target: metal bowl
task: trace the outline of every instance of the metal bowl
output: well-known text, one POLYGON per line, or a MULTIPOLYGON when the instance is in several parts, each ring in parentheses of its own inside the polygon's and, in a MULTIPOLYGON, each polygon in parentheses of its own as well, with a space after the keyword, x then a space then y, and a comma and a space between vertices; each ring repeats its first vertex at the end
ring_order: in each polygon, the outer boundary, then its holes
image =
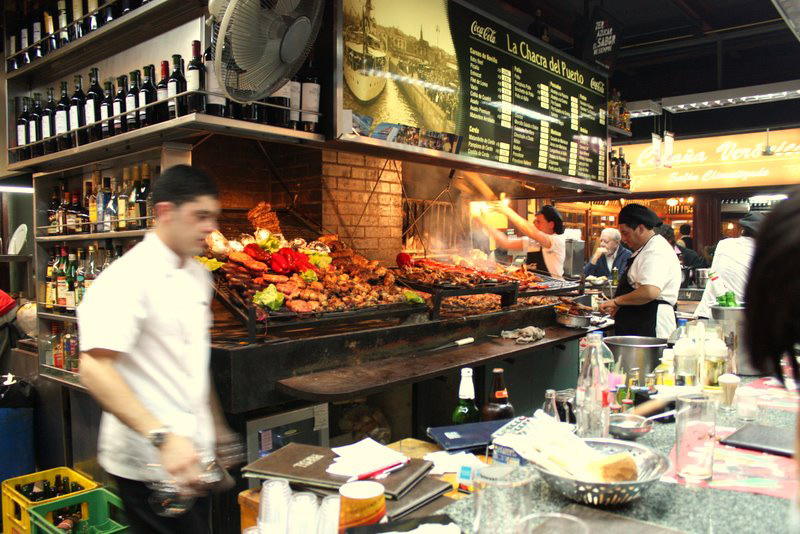
POLYGON ((568 314, 556 313, 556 322, 564 326, 574 328, 587 328, 591 326, 591 316, 579 316, 568 314))
POLYGON ((632 442, 599 438, 588 438, 583 441, 593 448, 608 455, 624 452, 628 452, 633 456, 638 468, 638 478, 634 481, 603 483, 582 481, 557 474, 540 467, 536 463, 531 464, 539 473, 549 486, 564 496, 579 503, 597 506, 610 506, 624 504, 635 500, 658 480, 670 467, 670 461, 664 454, 644 446, 632 442))
POLYGON ((634 441, 640 437, 648 433, 653 429, 654 421, 648 420, 644 417, 633 414, 614 414, 610 416, 609 432, 612 436, 621 439, 634 441))

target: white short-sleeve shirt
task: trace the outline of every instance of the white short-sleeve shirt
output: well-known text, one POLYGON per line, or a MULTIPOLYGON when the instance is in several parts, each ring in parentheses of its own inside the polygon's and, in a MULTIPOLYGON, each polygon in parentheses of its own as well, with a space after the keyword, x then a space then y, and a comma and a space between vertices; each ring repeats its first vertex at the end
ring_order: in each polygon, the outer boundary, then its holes
POLYGON ((676 305, 682 277, 680 263, 676 253, 670 244, 661 235, 655 235, 641 248, 633 253, 634 260, 627 272, 628 280, 635 289, 643 285, 651 285, 659 288, 661 292, 659 299, 666 302, 671 306, 663 305, 658 306, 656 332, 656 337, 669 338, 676 326, 674 310, 669 307, 676 305))
POLYGON ((551 243, 549 248, 542 247, 538 242, 527 237, 524 237, 526 251, 533 252, 541 251, 544 258, 546 270, 554 277, 559 278, 563 278, 566 249, 565 243, 566 239, 564 234, 548 234, 551 243))
MULTIPOLYGON (((138 244, 104 271, 91 286, 78 309, 81 351, 87 351, 98 347, 122 353, 112 364, 144 406, 173 432, 191 439, 200 453, 214 449, 214 431, 209 399, 210 375, 209 371, 212 282, 209 272, 195 260, 186 260, 181 267, 179 257, 152 231, 138 244)), ((107 472, 120 477, 143 481, 160 479, 163 475, 146 464, 160 464, 157 450, 142 436, 105 411, 101 420, 97 460, 107 472)))
MULTIPOLYGON (((744 302, 744 296, 755 249, 755 240, 751 237, 739 237, 720 240, 717 245, 710 270, 716 273, 734 293, 738 303, 744 302)), ((701 301, 694 313, 695 317, 711 318, 711 311, 710 307, 717 304, 716 300, 711 289, 711 284, 706 284, 701 301)))

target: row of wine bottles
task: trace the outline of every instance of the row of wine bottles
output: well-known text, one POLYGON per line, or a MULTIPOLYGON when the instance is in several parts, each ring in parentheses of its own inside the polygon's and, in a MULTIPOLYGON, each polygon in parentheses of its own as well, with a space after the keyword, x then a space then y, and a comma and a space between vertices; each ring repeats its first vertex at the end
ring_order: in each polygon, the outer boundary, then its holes
POLYGON ((199 41, 192 41, 192 60, 185 66, 180 54, 173 55, 171 73, 168 61, 161 61, 161 78, 157 81, 154 64, 116 78, 116 90, 111 79, 100 86, 99 70, 93 67, 89 73, 89 88, 84 92, 82 74, 74 75, 75 89, 70 98, 67 82, 61 81, 61 98, 56 102, 53 88, 47 89, 47 102, 43 104, 41 93, 33 93, 33 99, 24 96, 17 120, 17 161, 28 159, 89 143, 191 113, 205 113, 313 132, 317 130, 320 95, 319 77, 310 58, 302 75, 291 80, 264 101, 271 106, 256 103, 243 105, 223 97, 214 72, 210 46, 202 56, 199 41))
POLYGON ((151 0, 107 0, 102 3, 98 0, 71 0, 69 5, 66 0, 44 2, 42 8, 32 12, 28 10, 28 1, 24 3, 16 24, 12 23, 7 51, 7 65, 8 73, 16 70, 76 40, 110 22, 149 2, 151 0))

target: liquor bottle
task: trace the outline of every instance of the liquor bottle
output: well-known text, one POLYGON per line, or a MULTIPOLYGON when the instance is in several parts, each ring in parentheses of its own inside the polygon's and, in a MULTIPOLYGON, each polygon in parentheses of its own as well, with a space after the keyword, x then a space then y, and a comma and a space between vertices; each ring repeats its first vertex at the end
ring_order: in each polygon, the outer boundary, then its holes
POLYGON ((475 393, 473 381, 473 370, 470 368, 461 368, 461 379, 459 389, 459 403, 452 415, 452 422, 455 424, 461 424, 477 422, 479 419, 479 412, 475 403, 475 393))
POLYGON ((16 45, 17 39, 15 35, 11 35, 9 38, 9 45, 8 56, 10 59, 8 60, 7 67, 8 73, 18 69, 20 65, 17 55, 18 49, 16 45))
POLYGON ((31 153, 32 157, 37 157, 44 154, 44 150, 43 143, 37 143, 42 140, 42 118, 41 93, 33 93, 33 105, 29 112, 28 126, 29 138, 29 142, 32 144, 31 149, 31 153))
POLYGON ((140 79, 141 74, 139 70, 129 72, 129 76, 130 84, 126 96, 126 110, 128 111, 127 118, 127 130, 130 131, 137 129, 139 126, 139 118, 138 113, 139 101, 140 79))
POLYGON ((18 62, 22 65, 28 65, 31 61, 30 50, 28 50, 29 44, 30 44, 29 39, 28 29, 24 26, 20 31, 20 49, 21 53, 18 62))
POLYGON ((106 4, 102 10, 101 21, 102 25, 108 24, 113 21, 116 17, 116 4, 114 3, 106 4))
POLYGON ((224 94, 220 86, 216 74, 211 45, 205 51, 204 59, 206 74, 205 78, 206 82, 205 90, 209 93, 206 98, 206 113, 217 116, 225 117, 226 111, 225 98, 219 95, 224 94))
POLYGON ((69 209, 71 205, 71 198, 68 192, 64 191, 62 195, 62 201, 59 207, 58 215, 59 225, 59 234, 64 235, 71 233, 70 230, 69 209))
POLYGON ((85 28, 84 28, 86 32, 91 32, 99 28, 102 24, 101 15, 98 9, 98 0, 87 0, 87 12, 88 16, 86 21, 85 28))
POLYGON ((90 85, 86 93, 84 113, 84 124, 88 126, 87 130, 88 136, 90 142, 101 140, 103 138, 102 125, 100 122, 101 116, 100 108, 105 95, 102 88, 100 87, 98 77, 100 71, 96 68, 91 68, 89 75, 90 85), (93 126, 89 125, 98 122, 93 126))
POLYGON ((277 106, 283 106, 282 108, 274 107, 269 107, 268 118, 268 123, 272 125, 281 127, 288 128, 290 124, 290 112, 288 108, 291 106, 291 82, 288 82, 271 94, 267 99, 268 103, 277 106))
POLYGON ((114 88, 112 82, 106 81, 104 84, 104 97, 100 105, 101 132, 103 139, 114 135, 114 120, 106 120, 114 114, 114 88))
POLYGON ((130 182, 130 167, 124 167, 121 182, 117 183, 114 189, 117 200, 117 212, 118 216, 117 229, 121 231, 127 230, 128 200, 128 186, 130 182))
POLYGON ((43 14, 44 30, 45 34, 44 49, 45 54, 55 51, 58 47, 58 38, 55 29, 55 18, 57 15, 57 11, 53 12, 52 7, 47 7, 43 14))
POLYGON ((32 23, 32 42, 33 48, 31 54, 33 60, 38 59, 43 57, 45 52, 43 46, 42 37, 43 39, 42 28, 42 20, 35 19, 32 23))
POLYGON ((603 360, 602 337, 594 333, 587 334, 588 346, 581 351, 581 368, 576 390, 577 434, 581 437, 608 437, 610 410, 609 406, 610 402, 608 388, 608 372, 603 360))
MULTIPOLYGON (((155 102, 157 97, 157 89, 153 82, 155 75, 155 69, 154 65, 148 65, 143 67, 144 75, 144 80, 139 91, 139 106, 143 106, 155 102)), ((140 127, 143 127, 154 124, 158 121, 156 117, 156 106, 151 106, 139 110, 139 121, 140 127)))
POLYGON ((120 16, 124 15, 128 13, 132 10, 131 1, 132 0, 120 0, 119 4, 120 6, 120 16))
POLYGON ((117 202, 117 198, 114 189, 112 189, 112 184, 111 177, 104 177, 104 193, 103 197, 104 202, 103 225, 104 231, 111 231, 116 229, 118 223, 117 202))
POLYGON ((57 45, 59 48, 64 46, 70 42, 70 39, 68 27, 68 20, 66 4, 66 0, 58 0, 57 5, 58 21, 58 43, 57 45))
POLYGON ((78 247, 77 252, 75 278, 75 304, 76 308, 81 304, 85 291, 85 278, 86 266, 83 258, 82 257, 83 249, 78 247))
POLYGON ((126 110, 126 89, 128 81, 127 76, 123 75, 117 78, 117 86, 118 90, 113 101, 113 112, 116 117, 113 119, 114 123, 114 135, 116 135, 127 131, 127 120, 123 114, 126 110))
POLYGON ((46 309, 51 310, 54 308, 56 291, 56 280, 54 274, 54 268, 58 256, 56 247, 54 247, 52 253, 49 258, 46 268, 44 304, 46 309))
POLYGON ((54 322, 55 323, 51 323, 51 334, 54 338, 53 345, 53 366, 57 368, 64 369, 63 346, 60 325, 54 322))
POLYGON ((152 213, 150 205, 150 167, 148 163, 142 163, 142 176, 141 185, 136 197, 136 202, 138 206, 138 215, 140 218, 142 228, 152 226, 152 213))
POLYGON ((87 262, 86 268, 84 274, 84 291, 88 290, 96 278, 98 273, 97 257, 94 245, 89 245, 88 249, 87 262))
POLYGON ((58 150, 64 150, 72 147, 72 140, 70 134, 70 118, 69 114, 70 102, 67 90, 67 82, 61 81, 61 98, 56 106, 55 117, 55 133, 58 137, 57 142, 58 150))
POLYGON ((513 405, 509 402, 507 389, 504 383, 503 368, 493 368, 493 376, 494 374, 492 389, 487 403, 483 406, 482 411, 481 420, 486 421, 514 418, 514 410, 513 405))
POLYGON ((307 63, 306 72, 302 82, 301 106, 303 111, 301 114, 301 123, 305 132, 316 132, 318 127, 319 117, 317 113, 320 109, 320 90, 319 77, 316 69, 313 63, 313 51, 307 63))
POLYGON ((57 287, 57 304, 60 311, 65 311, 67 304, 67 286, 67 280, 66 282, 68 263, 66 247, 61 247, 60 259, 56 273, 57 287))
POLYGON ((100 172, 96 170, 92 172, 92 180, 87 183, 88 187, 88 191, 85 204, 88 214, 88 232, 98 232, 97 225, 97 200, 98 188, 100 184, 100 172))
POLYGON ((17 119, 17 147, 26 147, 17 151, 18 160, 23 160, 30 159, 31 155, 30 147, 28 146, 30 142, 29 135, 29 98, 25 96, 22 100, 22 110, 17 119))
POLYGON ((72 0, 72 18, 73 22, 70 29, 71 40, 75 41, 83 37, 85 30, 84 25, 86 21, 80 20, 84 17, 83 8, 83 0, 72 0))
POLYGON ((112 260, 112 243, 110 239, 106 240, 106 244, 103 255, 103 263, 101 267, 100 272, 105 271, 109 267, 112 260))
POLYGON ((59 222, 59 209, 61 201, 59 197, 59 191, 57 187, 53 189, 50 203, 47 209, 47 218, 48 220, 47 235, 57 235, 60 233, 59 222))
MULTIPOLYGON (((187 91, 201 91, 205 90, 206 84, 206 74, 200 50, 200 41, 194 40, 192 43, 192 58, 187 67, 186 76, 187 91)), ((194 93, 187 96, 187 100, 188 112, 196 112, 201 113, 205 112, 206 99, 204 94, 200 93, 194 93)))
POLYGON ((67 325, 65 329, 65 333, 62 339, 63 345, 63 369, 69 371, 73 371, 74 345, 74 337, 69 325, 67 325))
POLYGON ((157 84, 156 88, 157 100, 160 102, 155 107, 156 122, 161 122, 169 119, 168 106, 168 96, 169 61, 161 61, 161 78, 157 84))
POLYGON ((75 91, 71 99, 70 112, 70 126, 72 130, 78 130, 77 137, 79 146, 88 143, 88 135, 86 129, 78 129, 86 125, 85 120, 85 103, 86 97, 82 89, 82 75, 75 75, 75 91))
POLYGON ((79 190, 73 191, 71 209, 70 209, 72 216, 72 233, 78 234, 85 233, 86 229, 83 212, 83 209, 81 205, 81 195, 79 190))
POLYGON ((168 113, 169 119, 173 119, 177 117, 185 114, 185 97, 173 98, 178 94, 186 91, 186 80, 181 70, 181 56, 176 54, 172 56, 173 60, 173 70, 168 81, 168 96, 170 99, 168 102, 168 113))
POLYGON ((126 211, 127 229, 132 230, 138 229, 141 227, 141 223, 138 212, 139 208, 137 201, 137 193, 141 185, 138 165, 133 165, 131 172, 131 180, 127 185, 128 194, 126 211))

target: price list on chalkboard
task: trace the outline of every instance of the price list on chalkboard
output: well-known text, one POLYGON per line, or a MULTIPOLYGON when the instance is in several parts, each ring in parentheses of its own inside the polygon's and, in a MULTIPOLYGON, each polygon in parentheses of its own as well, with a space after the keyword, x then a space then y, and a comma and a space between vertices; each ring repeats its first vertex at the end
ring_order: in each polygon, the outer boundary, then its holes
POLYGON ((458 129, 462 137, 461 154, 578 178, 606 181, 606 76, 523 34, 511 30, 496 20, 481 14, 455 0, 448 3, 448 19, 456 53, 461 84, 458 129))

